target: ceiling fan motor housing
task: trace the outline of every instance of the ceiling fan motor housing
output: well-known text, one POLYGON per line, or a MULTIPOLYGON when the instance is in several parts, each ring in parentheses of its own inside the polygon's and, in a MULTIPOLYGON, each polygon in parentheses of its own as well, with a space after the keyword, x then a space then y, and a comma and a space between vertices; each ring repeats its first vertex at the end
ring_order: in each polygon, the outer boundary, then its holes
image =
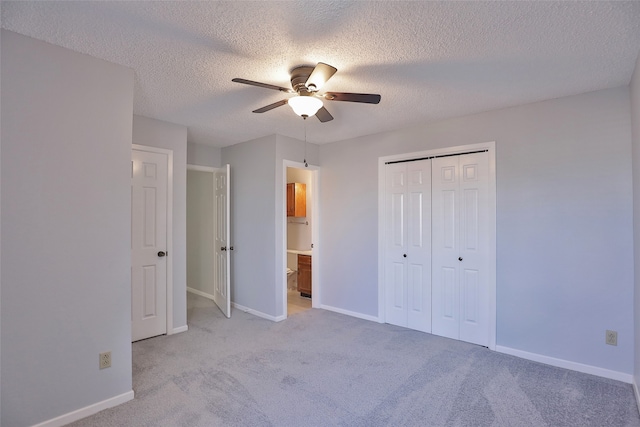
POLYGON ((291 72, 291 83, 293 90, 302 96, 312 96, 314 91, 307 88, 306 83, 314 68, 309 66, 302 66, 294 68, 291 72))

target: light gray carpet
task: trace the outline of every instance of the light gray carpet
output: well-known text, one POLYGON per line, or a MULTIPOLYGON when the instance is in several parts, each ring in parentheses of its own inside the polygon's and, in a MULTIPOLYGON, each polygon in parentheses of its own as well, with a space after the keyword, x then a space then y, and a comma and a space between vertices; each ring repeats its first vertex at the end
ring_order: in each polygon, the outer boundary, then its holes
POLYGON ((133 344, 133 370, 134 400, 75 423, 71 426, 453 426, 640 426, 640 420, 631 385, 536 363, 491 351, 485 348, 388 325, 379 324, 321 310, 312 310, 291 316, 285 322, 275 323, 235 310, 231 319, 224 319, 217 308, 197 307, 189 310, 189 332, 155 338, 133 344))

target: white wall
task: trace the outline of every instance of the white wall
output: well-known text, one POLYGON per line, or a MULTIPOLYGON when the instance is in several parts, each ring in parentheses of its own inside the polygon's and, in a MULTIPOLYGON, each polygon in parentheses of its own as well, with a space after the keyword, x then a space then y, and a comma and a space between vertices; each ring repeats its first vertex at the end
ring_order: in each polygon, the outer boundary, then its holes
POLYGON ((628 87, 623 87, 526 105, 320 146, 322 231, 320 244, 323 304, 372 316, 378 316, 377 288, 377 160, 380 156, 496 140, 497 165, 497 343, 502 346, 630 374, 633 369, 633 258, 630 118, 628 87), (618 347, 605 345, 605 329, 618 330, 618 347))
POLYGON ((214 172, 191 170, 187 170, 187 287, 212 295, 214 294, 214 258, 215 254, 214 247, 214 218, 215 214, 214 205, 214 172))
POLYGON ((1 173, 2 193, 1 234, 2 291, 1 314, 2 425, 16 427, 32 425, 111 398, 132 393, 130 301, 130 154, 132 138, 133 71, 129 69, 7 31, 2 30, 1 59, 2 158, 1 173), (98 370, 98 353, 112 351, 112 368, 98 370))
POLYGON ((173 246, 169 251, 169 255, 172 259, 173 275, 173 330, 182 328, 187 325, 186 312, 186 175, 187 153, 187 127, 136 115, 133 118, 133 143, 148 146, 173 150, 173 246))
POLYGON ((221 148, 188 142, 187 147, 187 163, 191 165, 205 166, 217 168, 222 166, 221 159, 221 148))
MULTIPOLYGON (((632 133, 633 186, 634 238, 634 255, 635 277, 634 310, 635 319, 634 320, 635 351, 634 368, 634 375, 635 385, 640 384, 640 56, 639 54, 630 85, 631 107, 632 133)), ((635 396, 639 398, 640 394, 635 396)))

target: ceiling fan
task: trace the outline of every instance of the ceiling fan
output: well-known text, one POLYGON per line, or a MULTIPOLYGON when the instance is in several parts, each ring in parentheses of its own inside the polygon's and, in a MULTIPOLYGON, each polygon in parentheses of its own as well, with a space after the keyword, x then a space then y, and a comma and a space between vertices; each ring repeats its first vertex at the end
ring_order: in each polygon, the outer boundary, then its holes
POLYGON ((235 82, 289 93, 297 95, 252 111, 256 113, 263 113, 283 105, 288 104, 296 113, 305 119, 314 115, 323 123, 333 120, 333 117, 323 105, 322 100, 357 102, 361 103, 378 104, 382 97, 378 94, 369 94, 334 92, 317 93, 320 89, 336 72, 337 68, 321 62, 314 67, 302 66, 294 68, 291 72, 291 89, 264 83, 238 78, 231 79, 235 82))

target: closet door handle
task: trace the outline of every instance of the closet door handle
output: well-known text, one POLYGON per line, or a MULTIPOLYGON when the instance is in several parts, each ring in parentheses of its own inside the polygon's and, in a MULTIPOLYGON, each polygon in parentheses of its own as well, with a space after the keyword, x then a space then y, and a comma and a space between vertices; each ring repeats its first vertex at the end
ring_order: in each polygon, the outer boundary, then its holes
POLYGON ((157 254, 158 257, 163 257, 167 254, 163 251, 159 251, 157 254))
POLYGON ((406 258, 407 256, 407 254, 403 254, 403 257, 406 258))
POLYGON ((463 258, 461 257, 458 258, 459 261, 463 261, 463 258))
POLYGON ((226 246, 224 246, 219 249, 222 251, 226 251, 227 250, 226 246))

